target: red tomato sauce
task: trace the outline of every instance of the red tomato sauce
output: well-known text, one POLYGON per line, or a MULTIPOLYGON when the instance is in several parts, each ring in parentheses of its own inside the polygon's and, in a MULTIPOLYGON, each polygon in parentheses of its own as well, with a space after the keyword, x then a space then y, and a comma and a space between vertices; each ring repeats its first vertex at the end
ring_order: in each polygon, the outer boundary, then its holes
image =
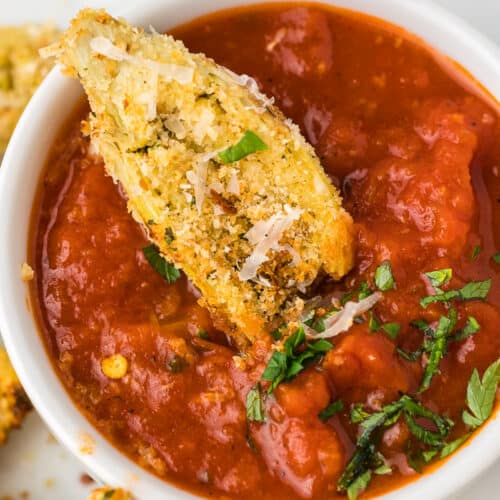
MULTIPOLYGON (((366 321, 338 337, 321 366, 308 368, 291 382, 281 384, 266 402, 267 423, 246 423, 245 397, 260 376, 269 356, 269 345, 255 345, 255 364, 242 366, 232 358, 237 354, 221 332, 214 330, 208 313, 197 304, 197 294, 184 277, 170 286, 148 264, 141 250, 147 243, 144 233, 127 212, 125 198, 105 173, 100 158, 93 155, 80 131, 80 121, 88 111, 86 103, 74 115, 53 148, 42 182, 38 206, 34 208, 31 252, 36 273, 33 295, 44 340, 57 372, 74 401, 102 434, 139 464, 171 482, 203 496, 250 499, 336 498, 337 481, 354 449, 358 428, 349 422, 348 409, 358 402, 371 412, 398 398, 401 393, 416 394, 422 377, 423 363, 407 361, 397 354, 396 346, 411 352, 422 344, 422 333, 409 325, 419 317, 434 322, 446 311, 439 303, 422 310, 418 300, 432 292, 421 273, 449 267, 453 269, 452 289, 474 280, 493 279, 489 300, 457 303, 460 327, 470 315, 478 320, 481 331, 463 341, 451 343, 429 390, 420 397, 423 404, 455 421, 452 438, 467 432, 461 418, 469 378, 475 366, 481 372, 500 356, 500 306, 499 265, 491 259, 500 246, 500 133, 498 110, 463 86, 464 76, 411 36, 378 20, 317 5, 277 4, 225 11, 192 22, 171 31, 192 50, 203 52, 234 71, 249 74, 301 128, 344 195, 345 205, 355 219, 357 239, 356 267, 343 283, 344 289, 356 289, 364 279, 373 285, 373 272, 382 261, 390 261, 398 288, 385 294, 374 310, 381 322, 397 322, 401 328, 395 340, 382 332, 369 333, 366 321), (118 352, 128 360, 128 374, 116 381, 102 374, 101 360, 118 352), (336 398, 342 398, 346 410, 324 423, 317 414, 336 398), (471 257, 476 246, 482 246, 478 257, 471 257)), ((383 434, 380 449, 393 468, 392 475, 374 477, 368 493, 379 494, 418 477, 405 456, 410 431, 400 421, 383 434)))

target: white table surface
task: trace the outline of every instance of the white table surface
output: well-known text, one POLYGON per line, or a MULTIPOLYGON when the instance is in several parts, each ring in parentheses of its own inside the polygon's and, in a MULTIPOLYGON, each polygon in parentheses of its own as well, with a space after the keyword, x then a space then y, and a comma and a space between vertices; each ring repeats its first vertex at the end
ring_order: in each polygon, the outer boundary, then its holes
MULTIPOLYGON (((49 432, 37 415, 33 413, 24 424, 22 431, 13 433, 7 445, 0 449, 0 500, 4 498, 42 500, 84 500, 92 487, 82 484, 80 477, 85 471, 78 461, 54 441, 49 432)), ((120 9, 134 0, 0 0, 0 24, 19 23, 29 21, 38 22, 51 19, 63 25, 82 6, 120 6, 120 9)), ((463 17, 478 29, 500 44, 500 0, 434 0, 463 17)), ((496 500, 500 498, 500 461, 486 472, 449 500, 496 500)), ((403 493, 400 500, 404 500, 403 493)))

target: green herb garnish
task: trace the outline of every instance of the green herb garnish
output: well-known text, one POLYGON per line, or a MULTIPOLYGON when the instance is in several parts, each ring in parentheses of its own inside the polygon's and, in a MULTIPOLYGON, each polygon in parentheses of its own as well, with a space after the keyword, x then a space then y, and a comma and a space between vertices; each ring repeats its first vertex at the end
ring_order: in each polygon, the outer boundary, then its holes
POLYGON ((260 383, 256 383, 248 393, 246 399, 246 415, 248 421, 263 422, 265 421, 263 399, 260 383))
POLYGON ((210 337, 207 331, 203 329, 199 329, 197 333, 198 338, 200 338, 206 340, 210 340, 210 337))
POLYGON ((358 297, 358 301, 360 301, 366 298, 371 295, 372 295, 373 292, 369 286, 369 285, 367 281, 362 281, 360 285, 360 287, 358 297))
POLYGON ((475 317, 469 316, 467 320, 466 324, 463 329, 460 330, 451 337, 450 340, 457 341, 461 341, 472 335, 476 333, 480 330, 480 326, 475 317))
POLYGON ((493 255, 492 258, 496 263, 500 264, 500 253, 497 253, 493 255))
POLYGON ((419 392, 424 392, 429 388, 433 377, 439 373, 439 365, 446 352, 448 339, 452 325, 450 318, 442 316, 439 321, 436 331, 434 332, 431 340, 427 345, 426 350, 429 354, 428 362, 425 368, 423 378, 420 387, 419 392))
POLYGON ((171 244, 175 239, 175 237, 172 229, 168 227, 165 230, 164 234, 164 238, 167 244, 171 244))
POLYGON ((482 246, 478 245, 474 247, 474 248, 471 255, 471 259, 472 261, 476 261, 478 257, 482 250, 482 246))
POLYGON ((490 416, 492 412, 498 386, 500 379, 500 360, 497 360, 488 367, 485 371, 481 381, 477 368, 474 370, 468 384, 467 391, 467 402, 468 408, 463 412, 462 416, 464 423, 473 429, 480 427, 490 416))
POLYGON ((263 151, 267 149, 267 145, 263 142, 261 138, 251 131, 247 130, 239 142, 219 153, 218 156, 224 163, 232 163, 240 160, 245 157, 258 151, 263 151))
POLYGON ((272 331, 271 332, 270 334, 273 339, 273 340, 277 341, 281 339, 283 336, 283 332, 286 331, 288 325, 286 323, 278 328, 272 331))
POLYGON ((370 312, 369 323, 369 332, 375 332, 384 331, 390 337, 394 340, 397 336, 400 330, 400 325, 396 323, 392 322, 387 323, 383 324, 378 320, 372 312, 370 312))
POLYGON ((161 255, 157 247, 153 244, 143 248, 143 253, 145 257, 153 269, 161 275, 165 279, 170 283, 174 283, 179 279, 180 275, 180 271, 173 265, 164 259, 161 255))
POLYGON ((387 467, 382 467, 385 463, 382 456, 376 450, 376 443, 379 439, 384 429, 394 425, 402 415, 405 420, 411 433, 425 444, 435 447, 441 447, 453 424, 450 420, 436 414, 408 395, 403 395, 400 399, 383 407, 381 411, 371 414, 365 413, 360 405, 354 406, 355 412, 351 411, 351 420, 360 424, 361 432, 356 444, 356 449, 339 480, 337 488, 339 492, 346 492, 351 491, 356 497, 362 490, 358 487, 362 485, 365 489, 371 478, 372 472, 378 471, 387 473, 387 467), (422 425, 422 420, 432 423, 435 430, 432 431, 422 425))
POLYGON ((321 333, 326 330, 326 320, 331 316, 339 311, 338 307, 332 306, 322 314, 318 314, 317 309, 308 320, 303 321, 303 323, 316 331, 316 332, 321 333))
POLYGON ((449 302, 452 300, 460 300, 464 301, 475 300, 485 300, 491 288, 491 278, 483 281, 467 283, 465 286, 458 290, 452 290, 425 297, 419 301, 422 307, 426 308, 429 304, 437 302, 449 302))
POLYGON ((344 405, 342 401, 343 400, 336 400, 330 404, 324 409, 320 412, 318 416, 320 420, 324 422, 336 414, 344 410, 344 405))
POLYGON ((375 274, 375 284, 379 290, 384 291, 391 290, 395 288, 395 282, 390 262, 386 261, 377 267, 375 274))
POLYGON ((382 325, 382 330, 394 340, 397 336, 400 330, 400 325, 396 323, 392 322, 382 325))
POLYGON ((258 453, 258 450, 255 444, 255 443, 249 434, 247 434, 246 437, 247 444, 254 453, 258 453))
POLYGON ((410 325, 422 331, 424 335, 424 340, 422 346, 413 353, 406 352, 399 348, 397 350, 402 357, 413 362, 423 353, 427 353, 429 357, 424 373, 419 392, 423 392, 429 388, 434 375, 439 374, 439 365, 443 357, 446 355, 449 342, 460 341, 476 333, 480 330, 480 325, 474 317, 470 316, 467 320, 466 325, 461 329, 452 333, 455 327, 458 319, 457 313, 454 308, 450 308, 448 317, 442 316, 439 320, 436 330, 434 331, 427 322, 421 319, 412 322, 410 325))
POLYGON ((188 365, 186 361, 183 357, 176 355, 167 363, 167 368, 173 373, 179 373, 183 371, 188 365))
POLYGON ((429 280, 436 293, 441 293, 440 287, 444 285, 450 281, 452 277, 452 269, 448 268, 438 270, 425 273, 424 274, 429 280))
POLYGON ((310 343, 306 342, 305 333, 303 327, 299 327, 294 334, 289 337, 284 344, 285 352, 275 351, 271 357, 262 376, 262 379, 271 382, 268 393, 272 393, 281 382, 290 380, 308 366, 317 361, 327 352, 334 347, 328 340, 320 339, 310 343))
POLYGON ((458 438, 451 442, 445 444, 441 450, 440 454, 440 458, 442 459, 448 456, 454 452, 466 442, 470 436, 470 434, 468 433, 458 438))
POLYGON ((367 487, 371 480, 372 474, 371 470, 367 470, 359 476, 348 486, 346 491, 348 496, 348 500, 356 500, 361 493, 366 490, 367 487))

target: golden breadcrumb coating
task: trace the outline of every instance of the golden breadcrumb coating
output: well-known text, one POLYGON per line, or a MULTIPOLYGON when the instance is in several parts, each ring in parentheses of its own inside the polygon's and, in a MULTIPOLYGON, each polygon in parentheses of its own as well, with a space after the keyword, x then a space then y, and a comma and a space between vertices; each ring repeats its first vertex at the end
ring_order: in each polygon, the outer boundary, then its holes
POLYGON ((40 58, 39 49, 56 40, 58 33, 57 29, 52 25, 36 25, 30 24, 25 26, 0 27, 0 156, 5 150, 8 142, 18 120, 27 103, 36 89, 53 65, 52 61, 40 58))
POLYGON ((302 295, 318 276, 327 274, 337 279, 347 273, 353 264, 352 219, 342 207, 339 194, 323 170, 312 148, 266 96, 260 94, 254 81, 234 74, 201 54, 191 54, 180 41, 157 33, 149 34, 101 11, 87 9, 80 12, 58 43, 44 50, 47 56, 54 55, 70 74, 79 78, 88 96, 92 112, 85 128, 98 152, 103 156, 108 173, 121 184, 128 198, 128 206, 135 219, 145 226, 151 239, 167 259, 183 270, 202 293, 202 303, 209 308, 218 326, 234 336, 241 346, 284 322, 298 319, 303 307, 302 295), (258 145, 245 156, 229 157, 219 153, 240 142, 243 137, 258 145))
POLYGON ((31 409, 31 405, 17 377, 4 349, 0 347, 0 445, 6 441, 9 431, 20 426, 27 412, 31 409))

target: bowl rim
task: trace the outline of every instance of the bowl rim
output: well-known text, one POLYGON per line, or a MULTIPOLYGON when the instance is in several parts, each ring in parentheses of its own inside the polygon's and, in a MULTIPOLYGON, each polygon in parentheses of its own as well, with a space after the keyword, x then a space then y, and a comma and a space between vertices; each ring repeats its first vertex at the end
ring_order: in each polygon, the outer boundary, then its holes
MULTIPOLYGON (((45 352, 35 319, 26 307, 27 287, 20 281, 19 266, 26 260, 28 227, 18 231, 23 224, 17 220, 16 208, 24 197, 34 200, 33 185, 38 186, 47 153, 60 127, 50 132, 51 110, 61 106, 60 97, 75 101, 82 91, 78 83, 62 76, 59 69, 55 67, 40 86, 21 117, 7 149, 0 171, 0 241, 5 242, 0 247, 0 328, 8 353, 21 381, 38 412, 54 434, 94 475, 107 483, 128 488, 139 498, 162 498, 166 496, 181 500, 195 497, 170 482, 164 482, 136 465, 99 434, 78 409, 58 378, 45 352), (28 142, 46 154, 33 161, 31 148, 25 147, 28 142), (36 175, 22 177, 27 164, 36 175), (90 455, 82 449, 85 442, 95 449, 90 455), (24 238, 24 251, 14 244, 24 238), (32 193, 25 196, 22 190, 26 187, 32 193), (37 342, 32 342, 35 329, 37 342)), ((416 35, 433 48, 457 61, 500 101, 500 53, 497 46, 462 20, 429 0, 409 3, 405 0, 322 0, 325 3, 379 17, 416 35)), ((492 464, 500 455, 497 444, 500 437, 500 413, 496 412, 484 428, 471 439, 470 443, 440 466, 417 480, 380 497, 386 500, 397 500, 404 493, 405 500, 436 499, 443 498, 457 491, 492 464)), ((163 30, 202 15, 226 8, 259 3, 245 0, 216 0, 204 3, 193 0, 144 0, 139 6, 112 13, 123 15, 133 23, 147 26, 152 21, 164 20, 170 14, 169 21, 158 27, 163 30)), ((63 113, 68 117, 73 107, 69 106, 63 113)))

